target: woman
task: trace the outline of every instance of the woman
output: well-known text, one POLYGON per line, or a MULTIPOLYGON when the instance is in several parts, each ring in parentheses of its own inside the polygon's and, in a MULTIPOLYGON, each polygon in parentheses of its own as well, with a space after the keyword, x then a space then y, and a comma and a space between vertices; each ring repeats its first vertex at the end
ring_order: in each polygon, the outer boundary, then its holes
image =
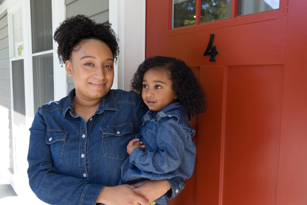
POLYGON ((29 164, 28 173, 30 186, 36 195, 43 201, 50 204, 93 204, 98 203, 109 204, 148 204, 166 193, 168 198, 176 196, 184 187, 184 181, 180 177, 169 180, 147 181, 132 186, 126 185, 117 185, 120 179, 120 167, 127 156, 126 147, 128 143, 138 131, 144 112, 141 107, 139 96, 135 93, 118 90, 111 90, 114 76, 113 64, 117 57, 119 51, 116 36, 108 23, 98 24, 84 16, 79 15, 64 21, 55 33, 54 38, 59 44, 58 53, 60 61, 64 63, 68 76, 73 78, 75 89, 70 92, 68 96, 56 102, 51 102, 40 107, 35 116, 30 132, 31 132, 28 159, 29 164))

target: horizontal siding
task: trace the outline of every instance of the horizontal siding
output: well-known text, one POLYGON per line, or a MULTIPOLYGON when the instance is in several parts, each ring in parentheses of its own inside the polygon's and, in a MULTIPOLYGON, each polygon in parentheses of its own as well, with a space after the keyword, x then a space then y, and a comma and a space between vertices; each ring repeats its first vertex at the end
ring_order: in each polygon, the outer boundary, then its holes
POLYGON ((6 59, 0 59, 0 69, 5 69, 10 68, 9 59, 8 58, 6 59))
POLYGON ((8 68, 6 69, 0 69, 0 80, 3 79, 10 79, 10 69, 8 68))
POLYGON ((7 26, 7 21, 8 23, 7 19, 7 15, 4 16, 4 17, 0 19, 0 29, 6 26, 7 26))
POLYGON ((0 79, 0 88, 6 89, 10 90, 10 79, 0 79))
POLYGON ((65 0, 65 4, 66 6, 72 3, 73 2, 78 1, 76 0, 65 0))
POLYGON ((94 21, 98 23, 102 23, 104 22, 109 21, 109 11, 105 11, 105 12, 100 13, 91 17, 91 19, 96 20, 94 21))
POLYGON ((8 37, 4 37, 6 38, 0 39, 0 50, 8 47, 9 46, 8 37))
POLYGON ((8 36, 8 26, 6 26, 0 29, 0 39, 2 39, 8 36))
MULTIPOLYGON (((11 109, 11 100, 3 97, 1 95, 0 97, 0 106, 7 107, 5 108, 11 109)), ((0 119, 3 119, 4 116, 0 116, 0 119)), ((6 115, 5 117, 7 117, 6 115)))
POLYGON ((7 47, 8 48, 1 49, 0 52, 0 59, 4 59, 9 58, 9 48, 7 47))
POLYGON ((79 0, 69 4, 66 8, 66 18, 80 14, 87 15, 85 16, 91 17, 103 12, 109 10, 109 0, 90 0, 92 1, 84 0, 79 0))
POLYGON ((11 98, 11 94, 9 89, 0 88, 0 95, 2 98, 6 98, 8 100, 12 99, 11 98))

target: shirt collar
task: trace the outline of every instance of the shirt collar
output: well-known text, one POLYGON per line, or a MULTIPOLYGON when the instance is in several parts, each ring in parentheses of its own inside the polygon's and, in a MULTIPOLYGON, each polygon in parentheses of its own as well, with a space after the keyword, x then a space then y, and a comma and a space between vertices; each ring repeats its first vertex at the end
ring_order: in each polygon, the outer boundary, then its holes
POLYGON ((152 120, 154 118, 160 119, 161 118, 167 115, 164 114, 170 111, 170 110, 177 109, 181 109, 185 111, 185 109, 182 103, 178 102, 174 102, 176 103, 172 103, 165 107, 161 110, 156 112, 149 110, 147 112, 143 117, 144 122, 145 121, 152 120))
MULTIPOLYGON (((110 90, 101 100, 100 104, 98 108, 95 113, 95 114, 99 114, 103 113, 104 110, 111 110, 118 111, 118 108, 117 103, 114 97, 114 94, 112 90, 110 90)), ((70 110, 74 111, 73 100, 75 96, 75 89, 72 89, 68 95, 65 104, 62 114, 64 118, 68 110, 70 110)))

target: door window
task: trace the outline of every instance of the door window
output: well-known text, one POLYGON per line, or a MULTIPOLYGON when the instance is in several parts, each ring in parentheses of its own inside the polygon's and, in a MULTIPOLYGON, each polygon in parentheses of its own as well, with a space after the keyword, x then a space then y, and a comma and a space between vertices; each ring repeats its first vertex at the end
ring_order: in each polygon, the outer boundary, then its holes
MULTIPOLYGON (((268 17, 273 19, 277 18, 281 15, 285 15, 286 3, 288 3, 284 0, 172 0, 172 23, 171 27, 172 29, 180 27, 195 25, 205 24, 209 22, 225 20, 230 19, 238 19, 238 17, 243 16, 249 14, 253 14, 262 12, 267 11, 279 10, 279 13, 275 13, 275 16, 271 15, 261 14, 261 17, 257 16, 257 18, 249 17, 243 22, 242 20, 235 21, 232 26, 238 24, 245 24, 254 21, 264 20, 268 20, 268 17)), ((212 25, 207 27, 209 29, 213 29, 212 25)))
POLYGON ((195 10, 196 12, 196 0, 173 0, 173 23, 172 28, 183 27, 183 26, 194 25, 195 23, 196 15, 195 10))
POLYGON ((277 9, 279 9, 279 0, 238 0, 237 7, 237 14, 238 16, 243 15, 245 15, 259 12, 272 10, 277 9))
POLYGON ((200 19, 201 17, 201 23, 213 21, 223 19, 230 18, 231 16, 231 0, 201 0, 201 14, 200 19))

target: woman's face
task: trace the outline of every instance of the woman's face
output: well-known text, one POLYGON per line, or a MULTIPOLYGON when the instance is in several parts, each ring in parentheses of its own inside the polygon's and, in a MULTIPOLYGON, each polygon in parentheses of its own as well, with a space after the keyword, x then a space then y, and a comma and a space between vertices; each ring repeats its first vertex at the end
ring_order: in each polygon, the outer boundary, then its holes
POLYGON ((113 55, 109 47, 103 42, 99 40, 93 39, 84 40, 73 49, 72 54, 70 60, 66 61, 65 65, 68 75, 73 77, 76 93, 76 98, 86 100, 86 101, 99 100, 109 92, 113 83, 114 73, 113 67, 114 65, 114 60, 113 55))

